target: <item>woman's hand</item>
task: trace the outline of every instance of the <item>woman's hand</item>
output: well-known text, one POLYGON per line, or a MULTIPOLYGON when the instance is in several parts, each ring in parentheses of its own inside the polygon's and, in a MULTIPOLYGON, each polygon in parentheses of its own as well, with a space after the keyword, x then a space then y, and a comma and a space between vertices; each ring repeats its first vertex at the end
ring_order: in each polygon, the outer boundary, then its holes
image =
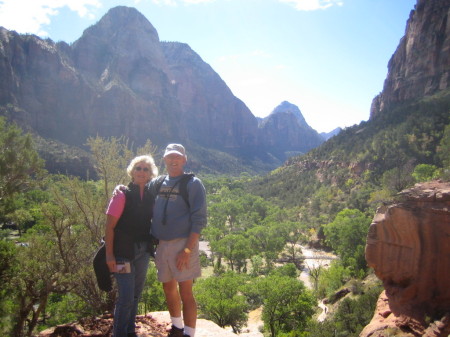
POLYGON ((112 273, 116 272, 116 261, 114 256, 107 256, 106 258, 106 262, 108 266, 109 271, 112 273))

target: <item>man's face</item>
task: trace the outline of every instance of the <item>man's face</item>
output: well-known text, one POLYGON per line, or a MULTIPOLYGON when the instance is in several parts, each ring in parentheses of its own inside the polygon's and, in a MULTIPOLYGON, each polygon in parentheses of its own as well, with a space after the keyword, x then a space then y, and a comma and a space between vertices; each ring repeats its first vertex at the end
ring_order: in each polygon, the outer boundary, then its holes
POLYGON ((186 157, 184 156, 179 155, 175 153, 173 153, 164 157, 164 160, 169 176, 175 177, 180 175, 184 173, 184 169, 183 168, 186 163, 186 157))

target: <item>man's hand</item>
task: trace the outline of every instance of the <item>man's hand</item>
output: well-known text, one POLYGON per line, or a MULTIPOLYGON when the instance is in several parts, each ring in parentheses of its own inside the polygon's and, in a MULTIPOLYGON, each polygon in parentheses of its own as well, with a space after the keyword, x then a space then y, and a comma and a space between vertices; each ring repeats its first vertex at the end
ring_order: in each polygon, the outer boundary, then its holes
POLYGON ((120 192, 122 192, 126 191, 128 187, 124 185, 118 185, 114 188, 113 193, 113 197, 117 196, 120 192))
POLYGON ((185 268, 187 268, 189 267, 190 253, 188 253, 183 250, 178 253, 176 261, 177 268, 181 271, 185 268))

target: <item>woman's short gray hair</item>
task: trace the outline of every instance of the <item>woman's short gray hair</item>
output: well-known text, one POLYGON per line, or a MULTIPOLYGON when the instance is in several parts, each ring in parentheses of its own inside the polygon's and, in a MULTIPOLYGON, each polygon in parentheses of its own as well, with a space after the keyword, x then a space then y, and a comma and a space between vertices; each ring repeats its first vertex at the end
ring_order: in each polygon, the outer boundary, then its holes
POLYGON ((150 166, 150 179, 155 177, 158 176, 158 169, 156 165, 155 164, 153 157, 150 155, 140 155, 142 156, 138 156, 131 160, 131 161, 127 168, 127 173, 132 179, 132 174, 131 174, 133 170, 136 165, 137 164, 142 162, 150 166))

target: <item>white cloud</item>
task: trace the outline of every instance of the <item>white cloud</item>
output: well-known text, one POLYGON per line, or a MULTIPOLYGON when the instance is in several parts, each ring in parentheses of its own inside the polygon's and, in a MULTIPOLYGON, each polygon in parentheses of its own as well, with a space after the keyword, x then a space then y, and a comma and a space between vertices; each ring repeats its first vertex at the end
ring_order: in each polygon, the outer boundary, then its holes
POLYGON ((44 26, 49 24, 52 16, 58 15, 58 9, 66 7, 75 12, 81 17, 85 17, 92 18, 93 14, 89 9, 93 7, 97 8, 101 6, 100 0, 11 0, 0 0, 0 25, 10 30, 14 30, 20 33, 30 33, 42 36, 48 35, 45 30, 44 26))
POLYGON ((155 4, 159 5, 176 6, 180 4, 188 4, 186 5, 195 4, 193 5, 199 4, 213 2, 216 0, 152 0, 155 4))
POLYGON ((297 10, 302 11, 310 11, 314 10, 325 9, 335 5, 340 6, 344 5, 343 4, 343 0, 277 0, 283 3, 287 3, 293 5, 297 10))

